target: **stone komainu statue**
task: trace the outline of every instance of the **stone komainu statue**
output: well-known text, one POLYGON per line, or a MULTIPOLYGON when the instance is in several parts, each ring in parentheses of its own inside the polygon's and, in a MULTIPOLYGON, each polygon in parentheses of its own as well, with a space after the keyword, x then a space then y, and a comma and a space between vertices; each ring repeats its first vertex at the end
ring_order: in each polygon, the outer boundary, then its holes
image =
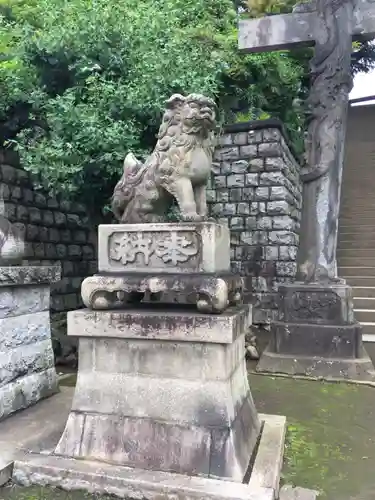
POLYGON ((201 221, 207 218, 206 185, 210 176, 214 143, 214 131, 216 123, 216 106, 214 101, 202 95, 192 94, 186 97, 176 93, 166 103, 166 108, 159 131, 156 147, 144 164, 136 159, 130 152, 125 158, 123 175, 115 188, 112 200, 112 211, 121 223, 139 223, 166 222, 168 210, 176 199, 180 211, 182 221, 201 221))

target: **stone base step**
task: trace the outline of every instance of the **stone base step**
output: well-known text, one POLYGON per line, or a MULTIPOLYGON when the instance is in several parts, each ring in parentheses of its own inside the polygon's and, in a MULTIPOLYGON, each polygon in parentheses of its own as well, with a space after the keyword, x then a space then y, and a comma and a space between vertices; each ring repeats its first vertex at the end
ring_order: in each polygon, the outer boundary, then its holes
MULTIPOLYGON (((99 494, 114 494, 122 498, 141 498, 148 500, 159 498, 169 498, 217 500, 273 500, 279 497, 280 476, 283 460, 286 420, 284 416, 259 414, 259 418, 264 424, 256 455, 248 482, 235 482, 188 475, 133 468, 102 462, 78 460, 51 455, 34 453, 23 456, 15 461, 12 481, 21 485, 40 484, 80 491, 85 490, 99 494)), ((302 500, 313 500, 315 497, 304 496, 295 498, 302 500)))
POLYGON ((338 269, 338 273, 340 277, 348 278, 352 276, 357 277, 374 277, 375 280, 375 267, 369 267, 361 266, 351 267, 347 266, 343 267, 340 266, 338 269))
POLYGON ((354 316, 357 321, 361 323, 368 323, 375 322, 375 309, 354 309, 354 316))

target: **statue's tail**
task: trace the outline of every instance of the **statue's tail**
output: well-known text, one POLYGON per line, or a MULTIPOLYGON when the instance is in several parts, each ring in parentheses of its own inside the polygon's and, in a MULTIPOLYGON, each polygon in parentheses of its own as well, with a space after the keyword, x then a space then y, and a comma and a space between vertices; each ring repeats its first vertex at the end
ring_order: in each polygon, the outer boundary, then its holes
POLYGON ((123 175, 115 187, 111 204, 112 210, 116 218, 121 221, 125 210, 130 201, 136 196, 136 187, 141 183, 147 169, 146 165, 141 162, 130 152, 125 158, 123 166, 123 175))

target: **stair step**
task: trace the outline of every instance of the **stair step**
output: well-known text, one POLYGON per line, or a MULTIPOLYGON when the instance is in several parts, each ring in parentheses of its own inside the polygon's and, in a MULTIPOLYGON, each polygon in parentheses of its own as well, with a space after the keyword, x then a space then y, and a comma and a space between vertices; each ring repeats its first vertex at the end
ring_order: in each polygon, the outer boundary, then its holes
POLYGON ((351 267, 347 266, 343 267, 340 266, 338 269, 338 273, 340 277, 347 278, 354 276, 352 277, 373 277, 375 283, 375 267, 369 267, 361 266, 351 267))
POLYGON ((366 257, 355 255, 338 257, 338 263, 339 267, 352 267, 361 266, 370 267, 375 266, 375 251, 373 257, 366 257))
POLYGON ((374 257, 375 257, 375 250, 366 248, 364 249, 359 249, 351 247, 343 248, 338 247, 337 252, 337 258, 339 263, 340 263, 340 259, 345 258, 352 258, 354 257, 358 259, 362 262, 362 259, 370 259, 374 257))
POLYGON ((354 309, 354 316, 356 320, 362 324, 363 323, 375 322, 375 309, 354 309))
POLYGON ((341 208, 340 206, 340 212, 339 219, 345 218, 348 219, 358 219, 363 218, 366 220, 372 220, 374 219, 374 215, 375 207, 358 208, 358 210, 353 210, 349 207, 342 206, 341 208))
MULTIPOLYGON (((375 296, 373 297, 353 297, 354 309, 357 310, 367 310, 371 309, 375 310, 375 296)), ((355 290, 354 288, 353 291, 355 290)))
MULTIPOLYGON (((350 276, 346 278, 347 282, 347 284, 351 286, 352 287, 370 287, 375 289, 375 277, 373 276, 350 276)), ((344 276, 340 276, 340 272, 338 277, 342 277, 344 276)))
POLYGON ((344 248, 347 246, 355 244, 357 247, 364 248, 373 248, 375 252, 375 236, 370 237, 372 236, 371 235, 366 237, 366 235, 352 235, 351 237, 347 236, 343 239, 339 237, 338 241, 338 245, 340 248, 344 248))
POLYGON ((363 213, 359 215, 350 214, 350 213, 341 212, 339 219, 339 224, 353 224, 355 223, 367 225, 372 225, 374 220, 374 213, 370 214, 367 215, 363 213))
POLYGON ((350 279, 349 281, 348 279, 348 285, 352 286, 352 295, 354 299, 354 301, 357 299, 363 299, 363 298, 367 299, 374 298, 375 300, 375 284, 374 286, 364 285, 357 285, 350 283, 349 284, 350 279))
POLYGON ((366 335, 374 335, 375 337, 375 322, 361 322, 363 340, 365 340, 364 337, 366 335))
POLYGON ((364 233, 369 234, 374 234, 375 236, 375 219, 373 225, 363 225, 355 223, 352 223, 354 224, 350 226, 344 225, 340 225, 339 228, 339 235, 343 237, 343 236, 347 234, 352 235, 359 235, 364 233))
POLYGON ((370 220, 374 218, 374 212, 375 206, 373 207, 367 207, 369 206, 363 207, 356 207, 354 210, 353 207, 342 205, 341 204, 339 218, 345 217, 350 218, 357 217, 355 218, 363 217, 367 220, 370 220))

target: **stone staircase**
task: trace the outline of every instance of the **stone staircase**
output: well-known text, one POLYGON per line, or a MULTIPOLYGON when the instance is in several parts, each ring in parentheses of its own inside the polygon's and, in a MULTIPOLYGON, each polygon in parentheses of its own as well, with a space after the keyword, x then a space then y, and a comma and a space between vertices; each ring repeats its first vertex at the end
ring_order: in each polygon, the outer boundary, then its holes
POLYGON ((363 326, 363 341, 375 343, 375 142, 372 135, 372 141, 366 140, 366 133, 361 137, 360 127, 368 121, 368 126, 375 123, 375 112, 373 112, 373 118, 369 117, 369 110, 361 110, 351 108, 347 142, 347 150, 343 178, 340 211, 340 216, 338 246, 338 256, 339 276, 346 279, 347 283, 352 286, 353 290, 355 317, 363 326), (360 120, 362 112, 369 120, 360 120))

